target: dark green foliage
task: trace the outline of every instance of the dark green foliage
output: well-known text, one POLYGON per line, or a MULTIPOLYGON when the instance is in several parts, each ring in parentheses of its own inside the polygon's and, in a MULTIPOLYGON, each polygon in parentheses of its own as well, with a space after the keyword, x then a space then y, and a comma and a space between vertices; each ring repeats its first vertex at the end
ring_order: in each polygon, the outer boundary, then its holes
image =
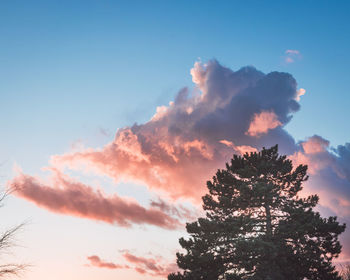
POLYGON ((177 263, 182 272, 170 274, 167 280, 197 280, 201 279, 212 280, 220 279, 231 280, 302 280, 307 279, 314 280, 341 279, 332 264, 332 259, 338 256, 341 251, 341 246, 337 237, 345 230, 345 226, 338 223, 336 217, 322 218, 319 213, 312 210, 318 204, 318 196, 314 195, 301 199, 297 195, 302 188, 302 183, 307 180, 307 166, 301 164, 293 170, 292 162, 284 156, 279 156, 277 145, 269 149, 264 149, 258 153, 252 153, 234 157, 224 170, 218 170, 212 181, 207 182, 209 193, 203 197, 203 207, 206 212, 206 218, 199 218, 196 222, 187 224, 186 229, 190 236, 188 240, 180 239, 180 244, 187 252, 177 254, 177 263))

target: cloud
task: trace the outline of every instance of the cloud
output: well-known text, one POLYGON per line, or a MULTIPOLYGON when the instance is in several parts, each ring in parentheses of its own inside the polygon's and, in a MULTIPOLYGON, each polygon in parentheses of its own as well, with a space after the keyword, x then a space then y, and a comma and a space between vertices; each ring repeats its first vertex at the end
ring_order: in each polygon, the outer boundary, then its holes
POLYGON ((238 153, 242 155, 246 153, 256 152, 259 150, 255 148, 247 145, 235 146, 232 142, 225 140, 220 140, 219 142, 227 146, 228 147, 230 147, 236 151, 238 151, 238 153))
POLYGON ((286 53, 287 54, 294 55, 298 55, 301 53, 297 50, 293 50, 290 49, 286 50, 285 54, 286 53))
POLYGON ((87 257, 87 258, 89 261, 91 266, 102 268, 115 269, 122 269, 129 268, 128 266, 124 265, 114 264, 116 263, 102 261, 98 256, 94 255, 90 256, 87 257))
POLYGON ((95 191, 92 187, 72 179, 57 170, 53 170, 53 175, 49 183, 40 182, 37 178, 21 173, 20 173, 12 180, 11 185, 16 190, 15 194, 18 196, 52 212, 100 221, 112 224, 117 224, 124 227, 128 227, 132 224, 147 224, 157 226, 168 229, 174 229, 180 226, 180 222, 154 207, 147 209, 131 199, 124 198, 116 195, 106 196, 101 190, 95 191))
POLYGON ((176 263, 169 263, 163 258, 159 256, 155 257, 143 257, 137 256, 133 254, 128 250, 124 250, 122 256, 130 265, 122 265, 111 262, 106 262, 101 260, 99 256, 95 255, 89 256, 87 258, 89 262, 88 266, 99 267, 97 268, 118 269, 132 269, 141 274, 146 274, 155 277, 167 277, 168 274, 178 271, 178 267, 177 267, 176 263))
POLYGON ((282 124, 278 119, 277 115, 272 111, 264 111, 262 112, 254 115, 253 119, 250 124, 247 132, 245 133, 251 136, 255 136, 258 137, 263 134, 265 134, 270 130, 282 125, 282 124))
MULTIPOLYGON (((310 179, 305 183, 303 192, 307 195, 312 194, 318 194, 320 198, 320 211, 327 215, 337 215, 341 221, 350 224, 350 142, 344 145, 340 145, 336 148, 330 148, 329 141, 319 136, 315 135, 299 143, 299 150, 292 155, 290 157, 295 165, 300 164, 307 164, 309 168, 310 179)), ((350 233, 348 228, 345 233, 341 236, 342 243, 344 248, 342 258, 350 259, 350 233)))
POLYGON ((192 92, 186 88, 182 89, 168 106, 159 107, 149 122, 119 129, 113 141, 101 149, 87 149, 82 151, 53 156, 50 163, 58 168, 83 169, 112 177, 116 182, 129 180, 146 184, 151 190, 162 193, 173 199, 186 197, 199 202, 201 196, 206 192, 205 184, 209 177, 231 157, 233 153, 243 153, 276 143, 280 143, 282 151, 294 152, 295 146, 294 139, 281 127, 289 122, 293 112, 299 111, 299 105, 295 99, 297 95, 296 82, 292 76, 285 73, 273 72, 266 75, 252 67, 245 67, 235 72, 214 60, 204 64, 197 62, 191 72, 196 86, 192 92), (245 133, 251 126, 250 135, 245 133), (227 146, 224 141, 233 143, 227 146))
POLYGON ((190 71, 191 74, 193 83, 197 85, 200 90, 205 93, 206 91, 206 76, 208 72, 207 69, 208 64, 203 64, 198 61, 194 63, 194 67, 190 71))
POLYGON ((108 137, 111 135, 110 131, 102 127, 98 127, 98 132, 102 135, 108 137))
POLYGON ((301 88, 297 91, 297 96, 295 97, 296 101, 300 101, 301 96, 305 95, 306 91, 305 89, 301 88))
POLYGON ((342 218, 350 217, 350 144, 341 145, 334 149, 330 149, 329 145, 329 141, 317 135, 315 135, 299 143, 299 150, 290 156, 294 165, 303 164, 307 164, 309 168, 310 178, 307 183, 308 192, 320 194, 321 198, 320 202, 322 206, 325 206, 342 218))
POLYGON ((178 267, 177 267, 176 263, 166 264, 164 264, 164 259, 160 257, 156 258, 150 258, 140 257, 132 254, 128 251, 126 251, 123 255, 124 258, 131 264, 137 265, 134 267, 135 271, 136 271, 142 274, 148 274, 155 277, 167 277, 168 274, 178 271, 178 267))
POLYGON ((150 205, 151 206, 155 208, 157 208, 164 213, 166 213, 171 216, 174 217, 174 216, 179 218, 179 219, 188 221, 195 220, 201 215, 202 215, 202 211, 198 209, 186 207, 180 204, 178 204, 170 203, 161 198, 156 199, 158 200, 151 200, 150 205))
POLYGON ((287 64, 292 63, 294 63, 296 60, 301 58, 301 54, 299 50, 297 50, 289 49, 285 51, 286 56, 285 57, 285 61, 287 64))
POLYGON ((289 56, 288 55, 285 59, 285 62, 288 63, 293 63, 295 61, 294 58, 293 58, 289 56))
MULTIPOLYGON (((151 202, 150 208, 145 208, 134 201, 127 201, 117 195, 106 196, 78 182, 73 182, 62 175, 62 179, 55 179, 44 185, 39 178, 21 174, 11 182, 21 185, 21 189, 17 195, 51 211, 124 225, 137 224, 150 224, 168 228, 175 228, 181 216, 185 218, 186 213, 173 203, 180 200, 187 199, 198 205, 201 197, 206 191, 206 181, 231 158, 233 153, 242 154, 279 144, 280 153, 290 155, 295 164, 308 164, 311 177, 304 188, 304 192, 310 194, 316 193, 320 195, 320 208, 323 212, 336 214, 344 221, 350 220, 350 151, 350 143, 332 149, 327 140, 319 136, 314 136, 299 143, 283 128, 291 121, 293 114, 300 109, 299 99, 306 91, 298 88, 295 80, 289 73, 273 72, 265 74, 252 67, 245 67, 234 71, 220 64, 215 59, 204 64, 197 61, 191 71, 195 89, 182 88, 168 105, 159 107, 152 118, 144 123, 121 128, 117 131, 114 140, 99 149, 87 148, 52 156, 49 163, 63 174, 71 170, 78 170, 92 172, 112 178, 115 182, 126 181, 135 181, 146 185, 152 193, 156 193, 160 200, 151 202), (73 204, 70 198, 75 195, 82 200, 77 204, 73 204), (96 209, 88 207, 96 204, 96 209)), ((285 54, 290 56, 301 55, 298 50, 288 50, 285 54)), ((344 235, 350 242, 350 235, 348 231, 344 235)), ((350 257, 350 246, 344 246, 350 257)))

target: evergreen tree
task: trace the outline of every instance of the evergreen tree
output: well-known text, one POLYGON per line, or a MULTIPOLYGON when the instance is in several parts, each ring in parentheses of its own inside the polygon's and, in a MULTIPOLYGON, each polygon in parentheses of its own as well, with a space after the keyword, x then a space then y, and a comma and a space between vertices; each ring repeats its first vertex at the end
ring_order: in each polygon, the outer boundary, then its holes
POLYGON ((230 164, 226 164, 226 169, 218 170, 212 181, 206 182, 210 193, 203 197, 203 207, 206 213, 206 218, 200 218, 195 222, 187 224, 186 229, 190 236, 189 239, 180 238, 180 245, 185 249, 186 253, 177 253, 177 263, 182 272, 173 273, 168 276, 168 280, 197 280, 201 279, 212 280, 220 279, 233 280, 245 279, 258 280, 326 280, 341 279, 332 264, 332 259, 338 256, 341 251, 341 246, 337 237, 345 230, 345 224, 339 225, 336 217, 322 218, 319 213, 313 210, 319 199, 317 195, 312 195, 306 198, 301 198, 297 195, 302 189, 302 183, 308 179, 306 165, 300 165, 293 169, 292 162, 284 156, 279 156, 277 145, 271 148, 241 156, 234 155, 230 164))

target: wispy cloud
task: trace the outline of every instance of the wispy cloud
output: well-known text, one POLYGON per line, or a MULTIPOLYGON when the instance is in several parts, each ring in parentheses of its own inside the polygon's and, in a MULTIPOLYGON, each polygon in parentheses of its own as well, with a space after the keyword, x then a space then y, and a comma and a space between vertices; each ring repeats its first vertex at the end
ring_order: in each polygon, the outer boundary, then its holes
POLYGON ((155 257, 141 257, 134 254, 127 250, 125 250, 122 255, 123 259, 129 264, 127 265, 122 264, 122 265, 111 262, 102 261, 100 257, 96 255, 94 255, 87 257, 90 266, 101 268, 114 269, 131 269, 141 274, 145 274, 149 275, 153 277, 167 277, 168 274, 178 271, 178 267, 177 267, 176 263, 169 263, 163 258, 159 256, 155 257))
POLYGON ((301 54, 299 50, 297 50, 289 49, 285 51, 285 62, 288 63, 286 64, 293 63, 297 60, 301 58, 301 54))
POLYGON ((298 55, 301 53, 297 50, 289 50, 291 49, 285 51, 287 52, 284 53, 291 55, 298 55))
POLYGON ((126 265, 121 265, 113 263, 114 262, 110 262, 102 261, 99 256, 93 255, 92 256, 88 256, 87 259, 90 263, 89 265, 92 266, 101 268, 114 269, 126 269, 130 267, 126 265))
POLYGON ((58 170, 52 170, 53 174, 50 181, 45 183, 34 177, 24 174, 19 171, 19 174, 12 180, 11 185, 16 191, 16 195, 52 212, 100 221, 113 224, 117 224, 121 226, 128 227, 134 224, 147 224, 162 227, 168 229, 175 229, 181 225, 178 220, 169 216, 155 207, 147 209, 136 202, 135 200, 121 197, 117 195, 106 196, 101 190, 95 191, 92 187, 72 179, 58 170))
POLYGON ((134 269, 138 272, 142 274, 148 274, 152 276, 161 277, 165 277, 169 274, 178 270, 176 263, 166 264, 165 265, 165 261, 162 257, 154 258, 149 258, 137 256, 127 251, 123 254, 124 259, 128 261, 130 264, 134 264, 135 265, 134 269))

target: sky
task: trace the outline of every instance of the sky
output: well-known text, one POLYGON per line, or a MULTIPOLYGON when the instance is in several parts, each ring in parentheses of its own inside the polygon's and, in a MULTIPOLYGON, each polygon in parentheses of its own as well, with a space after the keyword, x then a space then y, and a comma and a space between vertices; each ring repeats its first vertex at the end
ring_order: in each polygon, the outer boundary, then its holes
MULTIPOLYGON (((22 277, 27 280, 91 279, 166 279, 165 274, 174 270, 175 254, 180 248, 178 238, 185 236, 184 223, 195 218, 200 209, 200 198, 205 192, 205 183, 232 155, 278 144, 281 152, 288 154, 295 164, 304 163, 309 165, 310 180, 304 188, 305 194, 316 193, 320 195, 320 210, 323 215, 337 215, 342 222, 350 221, 350 164, 349 89, 350 38, 347 34, 350 27, 347 1, 66 1, 0 1, 0 126, 2 134, 0 147, 1 183, 3 187, 14 184, 20 187, 19 192, 7 198, 0 212, 4 229, 25 221, 26 225, 17 237, 18 246, 6 258, 32 264, 22 277)), ((350 260, 350 235, 348 229, 341 238, 343 246, 342 260, 350 260)))

